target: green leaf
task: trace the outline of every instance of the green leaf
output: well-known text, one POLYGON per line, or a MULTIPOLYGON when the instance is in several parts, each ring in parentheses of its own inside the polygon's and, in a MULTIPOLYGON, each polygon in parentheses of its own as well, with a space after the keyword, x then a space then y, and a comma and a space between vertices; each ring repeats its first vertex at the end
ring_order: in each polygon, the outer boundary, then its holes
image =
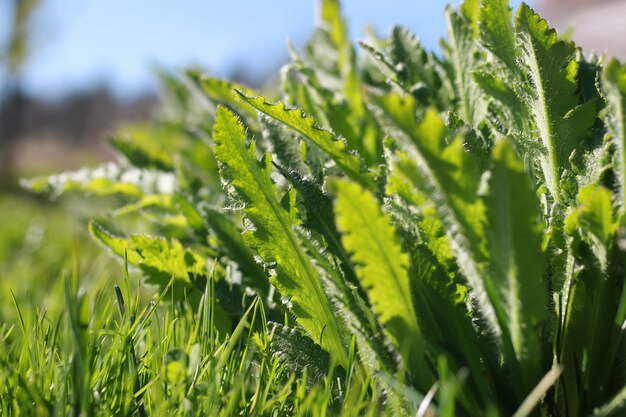
POLYGON ((559 39, 555 31, 549 28, 548 23, 523 2, 517 13, 515 21, 515 38, 520 57, 518 63, 530 83, 519 86, 518 93, 528 107, 541 142, 547 150, 547 156, 540 160, 547 186, 556 202, 561 201, 563 196, 560 189, 561 175, 570 165, 569 158, 574 150, 581 147, 583 138, 587 135, 596 117, 594 101, 580 105, 576 90, 579 65, 574 56, 575 46, 571 43, 559 39))
POLYGON ((320 9, 321 27, 328 33, 330 41, 338 53, 338 58, 337 67, 339 72, 350 71, 354 63, 354 53, 347 26, 341 15, 341 8, 339 0, 322 0, 320 9))
POLYGON ((147 194, 138 199, 137 201, 114 210, 113 216, 121 216, 126 215, 149 208, 159 209, 171 213, 175 211, 173 200, 171 195, 165 195, 147 194))
POLYGON ((589 404, 597 404, 605 400, 615 385, 612 375, 619 361, 626 305, 624 294, 624 255, 613 242, 618 226, 613 207, 613 194, 605 187, 592 184, 580 189, 577 198, 578 205, 574 207, 566 218, 564 228, 568 235, 569 249, 572 264, 571 277, 566 288, 567 292, 559 356, 566 369, 572 369, 576 372, 566 373, 560 385, 568 408, 588 411, 589 404), (579 358, 586 358, 582 364, 579 358))
MULTIPOLYGON (((404 177, 411 180, 412 186, 426 195, 431 199, 440 217, 446 226, 452 248, 461 269, 472 287, 482 314, 495 334, 499 335, 500 331, 493 308, 489 300, 480 264, 486 261, 484 229, 485 215, 485 205, 478 197, 480 178, 478 162, 464 150, 461 137, 457 137, 450 144, 446 144, 446 129, 444 123, 436 112, 432 110, 427 111, 420 123, 416 119, 416 101, 410 97, 400 97, 394 94, 385 96, 374 96, 373 99, 391 126, 396 126, 395 136, 405 143, 404 149, 417 164, 404 164, 407 169, 414 167, 418 171, 403 173, 404 177)), ((397 151, 396 156, 402 158, 402 152, 397 151)))
POLYGON ((176 127, 165 124, 161 124, 156 126, 146 125, 125 126, 120 132, 109 138, 109 143, 129 161, 134 167, 156 169, 166 171, 172 171, 174 166, 173 153, 182 149, 185 139, 176 127))
POLYGON ((329 131, 318 127, 317 122, 312 117, 308 116, 298 109, 287 109, 282 101, 272 104, 267 102, 265 98, 261 97, 248 97, 242 91, 237 91, 238 95, 243 101, 248 103, 258 110, 288 126, 300 133, 310 140, 328 155, 347 175, 367 188, 373 188, 373 175, 367 169, 361 158, 353 154, 347 152, 346 143, 342 140, 337 138, 329 131))
POLYGON ((431 54, 427 53, 416 35, 404 27, 394 26, 387 41, 388 45, 385 52, 377 50, 366 44, 361 44, 367 52, 371 54, 379 65, 382 72, 407 93, 419 98, 428 98, 431 104, 442 105, 438 97, 441 81, 435 71, 434 58, 431 54))
POLYGON ((619 181, 621 200, 621 225, 626 228, 626 65, 622 64, 613 58, 608 63, 605 68, 602 77, 602 84, 606 94, 606 98, 610 111, 607 118, 607 124, 617 151, 617 174, 619 181))
POLYGON ((366 291, 372 307, 408 366, 418 377, 427 380, 428 370, 425 359, 425 350, 412 301, 408 275, 409 257, 402 250, 394 229, 386 215, 384 215, 374 195, 353 182, 336 180, 331 184, 336 194, 336 216, 338 229, 343 233, 342 240, 344 246, 351 256, 358 277, 366 291))
POLYGON ((376 67, 387 80, 386 81, 391 83, 399 88, 403 89, 405 92, 410 93, 410 90, 406 88, 406 86, 400 83, 398 77, 398 72, 391 61, 382 51, 371 45, 363 41, 358 41, 361 48, 371 56, 376 67))
MULTIPOLYGON (((495 136, 504 135, 510 138, 519 137, 523 134, 530 137, 534 136, 534 129, 527 105, 516 93, 517 86, 526 83, 526 77, 517 64, 518 55, 516 48, 511 11, 508 0, 496 0, 492 1, 482 0, 479 15, 479 41, 488 52, 485 61, 472 74, 474 80, 489 98, 489 109, 490 113, 489 122, 495 130, 495 136)), ((529 147, 530 138, 516 142, 517 148, 525 152, 529 147)))
POLYGON ((263 137, 271 146, 271 150, 275 163, 283 166, 287 166, 291 169, 299 172, 303 175, 312 175, 312 168, 305 162, 306 152, 304 148, 306 144, 300 135, 287 126, 276 123, 268 117, 264 116, 261 119, 263 137))
POLYGON ((255 249, 264 261, 276 263, 276 273, 272 281, 283 297, 288 298, 298 321, 316 343, 320 344, 336 362, 345 367, 347 363, 347 357, 341 335, 329 306, 328 300, 323 291, 318 273, 304 253, 293 230, 297 222, 293 215, 285 210, 276 196, 276 189, 270 176, 271 168, 271 157, 268 153, 262 161, 257 161, 255 142, 246 145, 244 128, 237 116, 223 107, 219 107, 214 131, 215 153, 220 164, 221 176, 244 201, 243 212, 256 228, 245 233, 246 243, 255 249))
POLYGON ((295 373, 300 377, 305 373, 305 369, 310 380, 307 380, 307 385, 311 387, 318 383, 322 382, 327 374, 330 370, 331 363, 328 353, 323 350, 308 337, 297 329, 288 327, 277 323, 267 323, 272 327, 268 330, 270 335, 269 348, 270 354, 278 360, 285 372, 289 374, 295 373))
POLYGON ((561 330, 558 340, 556 356, 567 372, 558 383, 558 390, 562 396, 560 403, 563 409, 575 410, 575 414, 584 415, 588 413, 590 404, 600 404, 615 387, 613 373, 622 361, 617 359, 621 355, 620 348, 623 332, 619 308, 619 289, 624 283, 623 254, 613 249, 609 254, 606 266, 599 261, 592 246, 578 236, 570 240, 571 278, 562 292, 565 303, 563 308, 561 330))
POLYGON ((512 23, 512 14, 508 0, 481 0, 479 16, 480 40, 485 47, 512 71, 516 70, 517 53, 515 47, 515 41, 512 23))
POLYGON ((267 297, 269 293, 269 283, 267 275, 260 264, 255 261, 253 253, 245 243, 240 230, 230 217, 221 211, 210 207, 204 207, 202 211, 207 224, 220 242, 219 250, 224 252, 228 258, 235 262, 243 275, 242 282, 260 293, 263 298, 267 297))
POLYGON ((102 224, 92 221, 89 225, 89 231, 96 240, 111 250, 115 254, 122 258, 126 255, 129 263, 138 266, 146 273, 149 282, 165 286, 172 276, 188 283, 192 283, 197 278, 207 274, 206 261, 201 255, 190 249, 184 248, 179 240, 173 239, 169 240, 159 236, 139 235, 132 235, 129 240, 116 236, 107 230, 102 224))
POLYGON ((421 81, 425 82, 427 78, 424 74, 427 62, 427 56, 417 36, 408 29, 398 26, 393 26, 389 40, 389 48, 390 66, 396 69, 399 81, 405 86, 410 87, 421 81))
POLYGON ((206 262, 202 256, 189 249, 185 249, 179 241, 175 239, 167 239, 159 236, 139 235, 131 235, 129 245, 131 249, 138 253, 141 258, 140 267, 146 267, 152 270, 156 270, 163 274, 191 283, 196 276, 206 275, 208 271, 206 269, 206 262))
POLYGON ((449 67, 449 76, 455 88, 456 113, 468 124, 476 129, 486 117, 487 103, 481 90, 472 77, 472 73, 483 61, 482 54, 474 38, 472 24, 465 15, 458 13, 448 6, 445 13, 448 31, 448 37, 446 42, 442 42, 443 51, 449 67))
MULTIPOLYGON (((233 97, 233 91, 237 90, 244 92, 245 95, 255 96, 258 94, 253 90, 244 85, 231 81, 224 80, 206 75, 198 71, 189 70, 187 74, 200 88, 209 98, 219 103, 231 105, 237 105, 233 97)), ((256 111, 248 106, 241 106, 241 109, 254 119, 256 118, 256 111)))
MULTIPOLYGON (((277 165, 278 170, 292 185, 297 190, 303 206, 306 211, 306 220, 304 225, 307 229, 316 231, 323 236, 330 251, 337 256, 342 263, 348 263, 348 258, 340 242, 340 237, 335 224, 332 197, 322 189, 321 185, 300 175, 298 172, 286 169, 277 165)), ((352 271, 345 271, 349 273, 352 271)))
POLYGON ((532 185, 522 163, 507 140, 501 140, 493 149, 493 163, 488 184, 489 190, 485 198, 487 221, 485 233, 487 237, 490 271, 489 278, 500 323, 511 343, 514 350, 514 357, 505 359, 516 361, 523 376, 523 381, 518 381, 518 386, 524 384, 528 393, 542 375, 542 328, 548 318, 548 288, 544 276, 545 258, 541 250, 543 230, 532 185))
POLYGON ((479 26, 479 16, 480 12, 481 4, 480 0, 464 0, 459 7, 461 13, 469 22, 471 26, 473 32, 473 36, 476 36, 478 34, 479 26))
POLYGON ((574 208, 566 218, 564 223, 565 227, 565 232, 572 236, 579 229, 583 235, 583 238, 587 239, 600 263, 603 271, 607 266, 607 253, 613 237, 618 228, 618 224, 614 217, 612 199, 612 193, 604 187, 595 185, 589 185, 580 189, 579 193, 577 197, 578 206, 574 208))
POLYGON ((202 241, 206 241, 209 234, 207 226, 205 223, 204 219, 198 209, 192 202, 190 197, 177 192, 173 199, 176 204, 176 207, 185 218, 188 226, 192 229, 196 237, 202 241))
POLYGON ((608 245, 613 235, 617 229, 617 225, 614 220, 612 202, 612 195, 610 191, 603 186, 589 185, 580 190, 577 199, 578 205, 565 220, 565 231, 572 234, 576 228, 580 228, 590 233, 604 245, 608 245))
POLYGON ((484 401, 500 392, 510 392, 511 387, 502 374, 500 358, 493 354, 491 340, 483 338, 477 332, 467 309, 464 291, 466 287, 457 282, 459 277, 454 278, 440 267, 428 249, 423 245, 416 245, 411 252, 411 268, 409 272, 412 286, 415 292, 414 300, 419 324, 432 357, 447 356, 451 367, 461 372, 466 367, 474 377, 466 381, 472 390, 477 389, 484 401), (488 379, 494 384, 487 383, 488 379))
POLYGON ((118 236, 116 236, 106 229, 104 225, 103 225, 93 220, 89 222, 88 229, 93 238, 110 250, 115 254, 123 259, 126 254, 129 262, 134 265, 138 265, 141 261, 141 257, 137 252, 130 248, 128 240, 118 236))
MULTIPOLYGON (((500 104, 497 109, 504 114, 498 116, 498 122, 505 121, 508 128, 506 133, 510 133, 511 129, 517 132, 523 131, 528 123, 527 118, 527 109, 517 96, 509 79, 495 74, 496 73, 484 70, 477 70, 472 73, 474 82, 493 100, 500 104)), ((490 110, 495 113, 494 109, 490 110)))
POLYGON ((329 127, 338 135, 345 139, 349 149, 356 150, 360 155, 365 157, 369 164, 375 164, 380 154, 377 144, 378 139, 376 126, 365 108, 360 86, 353 86, 348 90, 349 80, 357 76, 347 76, 345 91, 341 92, 323 86, 315 69, 298 60, 287 67, 287 74, 285 74, 285 80, 290 90, 294 90, 296 98, 295 103, 308 112, 321 124, 329 127))
POLYGON ((439 216, 435 207, 426 194, 414 186, 422 181, 416 161, 404 152, 395 152, 393 163, 386 187, 386 194, 399 196, 405 201, 414 207, 419 214, 417 218, 413 217, 407 221, 417 221, 421 238, 441 265, 449 269, 454 262, 454 257, 451 251, 449 237, 446 233, 444 224, 439 216))
POLYGON ((174 386, 178 385, 184 382, 188 376, 189 357, 182 348, 171 348, 166 352, 162 372, 165 378, 164 378, 167 383, 174 386))
POLYGON ((194 98, 192 91, 185 82, 184 78, 179 75, 176 71, 172 71, 158 65, 152 67, 154 74, 163 88, 164 92, 163 102, 170 112, 179 115, 192 110, 194 98))
MULTIPOLYGON (((365 366, 371 376, 382 370, 397 370, 399 358, 397 352, 390 348, 388 338, 384 335, 374 313, 369 305, 361 295, 360 288, 350 282, 341 274, 341 270, 337 268, 335 259, 325 249, 323 245, 311 235, 299 229, 301 240, 307 254, 312 257, 322 280, 325 291, 330 301, 332 310, 341 320, 345 327, 356 339, 360 359, 365 366)), ((346 265, 343 270, 350 268, 352 275, 351 265, 346 265)), ((344 258, 348 259, 347 253, 344 258)))

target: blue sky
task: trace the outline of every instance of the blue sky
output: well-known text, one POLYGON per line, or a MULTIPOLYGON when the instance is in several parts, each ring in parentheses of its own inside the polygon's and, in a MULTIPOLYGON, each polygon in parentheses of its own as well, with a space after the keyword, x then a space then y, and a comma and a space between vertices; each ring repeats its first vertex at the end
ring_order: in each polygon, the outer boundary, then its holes
MULTIPOLYGON (((188 65, 201 65, 220 75, 225 75, 240 65, 254 71, 269 71, 287 57, 285 40, 290 39, 297 45, 303 45, 314 26, 316 3, 312 0, 44 0, 44 6, 36 21, 35 53, 29 65, 26 78, 27 86, 33 93, 54 94, 100 82, 110 84, 121 94, 133 94, 155 86, 150 71, 150 65, 159 64, 169 68, 176 68, 188 65)), ((445 0, 343 0, 344 12, 349 21, 352 37, 358 40, 365 25, 371 24, 385 34, 394 22, 414 29, 427 47, 436 48, 439 37, 445 33, 443 14, 445 0)))

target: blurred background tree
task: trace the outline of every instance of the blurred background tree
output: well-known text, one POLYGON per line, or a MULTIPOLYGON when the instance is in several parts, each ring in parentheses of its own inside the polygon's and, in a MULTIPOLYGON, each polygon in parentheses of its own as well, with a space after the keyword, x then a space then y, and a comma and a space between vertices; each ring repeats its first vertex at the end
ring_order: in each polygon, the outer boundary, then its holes
POLYGON ((5 3, 4 8, 9 8, 9 12, 12 16, 6 44, 3 45, 2 58, 2 70, 4 79, 0 95, 4 104, 0 110, 0 187, 5 187, 12 183, 13 171, 13 149, 16 139, 20 134, 24 124, 23 118, 25 95, 22 89, 21 78, 23 71, 32 52, 31 37, 32 26, 31 21, 38 7, 42 4, 41 0, 14 0, 5 3))

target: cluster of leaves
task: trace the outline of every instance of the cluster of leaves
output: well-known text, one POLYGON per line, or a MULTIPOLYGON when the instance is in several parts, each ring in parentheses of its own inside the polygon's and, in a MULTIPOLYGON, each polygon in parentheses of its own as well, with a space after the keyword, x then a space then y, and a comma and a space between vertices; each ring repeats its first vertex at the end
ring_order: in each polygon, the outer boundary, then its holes
POLYGON ((424 50, 415 34, 395 26, 387 39, 369 33, 359 57, 349 39, 337 0, 321 0, 319 27, 302 55, 292 50, 292 61, 281 70, 281 98, 266 98, 246 87, 190 70, 181 77, 163 76, 171 94, 159 125, 128 130, 109 141, 125 159, 116 165, 29 181, 30 189, 58 194, 72 189, 99 195, 119 195, 125 204, 89 227, 94 237, 143 271, 149 282, 172 289, 172 299, 198 303, 209 283, 215 286, 217 323, 228 333, 255 297, 265 306, 268 319, 283 322, 268 342, 275 358, 298 375, 307 372, 313 385, 333 373, 339 382, 335 389, 382 393, 382 400, 399 413, 478 416, 483 415, 615 415, 626 407, 626 345, 623 337, 626 309, 626 65, 593 56, 586 59, 572 42, 562 39, 528 6, 522 3, 514 17, 506 0, 467 0, 457 9, 447 8, 448 35, 440 55, 424 50), (153 222, 157 235, 117 236, 109 231, 117 218, 140 214, 153 222))

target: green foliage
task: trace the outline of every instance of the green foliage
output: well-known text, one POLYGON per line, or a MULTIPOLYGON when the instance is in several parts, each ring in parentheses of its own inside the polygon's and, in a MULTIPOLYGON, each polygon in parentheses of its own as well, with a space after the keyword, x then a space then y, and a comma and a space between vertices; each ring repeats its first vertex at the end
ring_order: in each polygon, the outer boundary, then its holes
POLYGON ((610 111, 607 115, 607 120, 606 122, 614 144, 617 150, 614 162, 619 180, 620 193, 622 198, 620 205, 621 205, 622 226, 626 224, 626 116, 626 64, 620 64, 617 60, 613 59, 606 66, 603 75, 603 84, 606 94, 606 99, 610 111))
POLYGON ((411 298, 408 273, 409 259, 408 255, 403 253, 390 220, 383 214, 375 197, 357 184, 348 182, 334 182, 333 187, 337 196, 336 204, 337 226, 343 235, 342 242, 347 251, 351 253, 351 260, 355 267, 357 275, 367 293, 373 310, 382 324, 387 330, 393 343, 403 356, 407 364, 415 373, 426 380, 428 372, 424 358, 423 339, 419 329, 411 298))
POLYGON ((477 11, 478 1, 466 2, 460 11, 455 11, 449 5, 445 13, 448 31, 447 41, 441 41, 445 59, 444 65, 454 87, 455 110, 450 109, 455 113, 465 122, 472 126, 476 127, 480 125, 486 115, 486 102, 478 85, 472 78, 472 73, 467 69, 476 68, 483 58, 478 45, 475 41, 475 31, 473 19, 477 11))
POLYGON ((240 94, 241 99, 255 108, 276 120, 290 127, 310 140, 329 156, 347 175, 364 185, 371 186, 372 180, 372 174, 366 173, 364 165, 358 157, 347 152, 345 143, 341 140, 333 136, 331 132, 318 127, 315 120, 305 114, 301 110, 293 109, 286 109, 284 104, 280 102, 275 104, 267 103, 263 97, 247 97, 240 94))
POLYGON ((531 387, 541 374, 542 334, 547 324, 548 314, 548 297, 547 284, 544 277, 545 261, 541 248, 543 230, 530 181, 524 170, 523 164, 507 141, 503 139, 495 145, 493 152, 493 165, 488 183, 488 192, 485 198, 487 226, 485 231, 490 259, 489 279, 487 285, 491 288, 501 328, 507 332, 516 359, 506 357, 513 352, 505 352, 505 358, 512 361, 517 361, 524 384, 531 387))
MULTIPOLYGON (((262 303, 254 302, 247 308, 237 325, 229 334, 219 334, 215 328, 215 303, 208 297, 203 298, 195 312, 187 308, 178 309, 167 304, 165 291, 149 303, 136 296, 142 289, 134 286, 128 273, 115 289, 108 283, 91 280, 87 290, 73 275, 59 280, 61 291, 54 291, 64 311, 51 312, 34 307, 27 308, 15 298, 8 301, 19 316, 14 325, 0 323, 0 415, 51 416, 81 415, 98 416, 118 415, 125 416, 169 415, 182 417, 212 415, 225 417, 235 415, 263 416, 299 414, 317 416, 327 415, 327 408, 339 410, 329 388, 337 383, 327 372, 329 368, 328 356, 309 338, 301 335, 297 342, 307 341, 307 346, 292 344, 294 334, 288 331, 272 334, 261 331, 270 325, 265 321, 262 303), (280 364, 290 348, 299 364, 308 365, 308 371, 291 367, 293 363, 280 364), (302 352, 321 355, 321 361, 312 363, 313 357, 302 352)), ((346 401, 353 409, 343 415, 358 416, 368 409, 367 415, 392 415, 389 407, 379 407, 376 397, 382 395, 372 384, 364 384, 363 391, 374 394, 374 400, 358 393, 346 401)))
POLYGON ((579 65, 574 56, 575 47, 572 43, 558 39, 556 32, 548 27, 547 22, 534 13, 528 6, 522 4, 516 17, 516 43, 521 51, 521 69, 533 88, 523 88, 519 93, 526 103, 534 120, 538 135, 547 151, 547 160, 542 161, 546 183, 556 201, 561 200, 560 182, 563 171, 567 169, 571 153, 581 145, 581 141, 587 134, 595 118, 593 103, 579 106, 579 99, 576 94, 579 65))
MULTIPOLYGON (((243 211, 255 228, 246 232, 245 237, 247 243, 258 252, 265 262, 276 262, 276 274, 272 278, 273 283, 284 297, 288 297, 292 308, 299 322, 308 332, 314 340, 328 350, 340 364, 345 365, 347 358, 339 330, 330 310, 328 301, 323 291, 319 276, 310 259, 304 254, 298 238, 293 229, 299 222, 294 200, 289 202, 289 207, 284 208, 275 195, 275 188, 270 177, 271 167, 271 154, 267 154, 259 163, 255 157, 255 142, 246 145, 244 127, 233 113, 222 107, 218 107, 214 135, 216 156, 220 164, 221 175, 242 198, 244 206, 243 211)), ((290 200, 296 197, 292 192, 284 196, 290 200)))
MULTIPOLYGON (((426 51, 412 32, 395 26, 387 39, 370 35, 361 57, 355 52, 337 1, 323 0, 318 27, 304 52, 291 51, 293 60, 281 71, 281 91, 272 102, 250 88, 211 77, 197 70, 162 78, 175 97, 155 125, 130 127, 110 140, 123 157, 118 163, 26 182, 32 190, 57 196, 77 192, 106 200, 113 208, 99 212, 89 228, 95 238, 140 271, 172 307, 199 311, 191 322, 204 327, 185 348, 151 335, 147 322, 135 328, 163 359, 141 356, 140 379, 123 407, 157 407, 159 399, 176 396, 176 386, 185 386, 178 398, 194 402, 192 378, 219 378, 223 385, 208 384, 206 413, 250 415, 358 415, 561 416, 618 415, 624 408, 626 289, 626 67, 615 60, 585 59, 573 43, 562 39, 529 6, 522 4, 514 17, 506 1, 467 0, 457 9, 447 8, 448 38, 442 42, 442 53, 426 51), (117 237, 107 229, 125 230, 129 238, 117 237), (205 366, 193 368, 200 348, 205 366)), ((102 380, 92 375, 105 360, 97 352, 79 364, 96 383, 78 390, 88 397, 102 380)), ((70 320, 88 314, 70 303, 70 320)))

